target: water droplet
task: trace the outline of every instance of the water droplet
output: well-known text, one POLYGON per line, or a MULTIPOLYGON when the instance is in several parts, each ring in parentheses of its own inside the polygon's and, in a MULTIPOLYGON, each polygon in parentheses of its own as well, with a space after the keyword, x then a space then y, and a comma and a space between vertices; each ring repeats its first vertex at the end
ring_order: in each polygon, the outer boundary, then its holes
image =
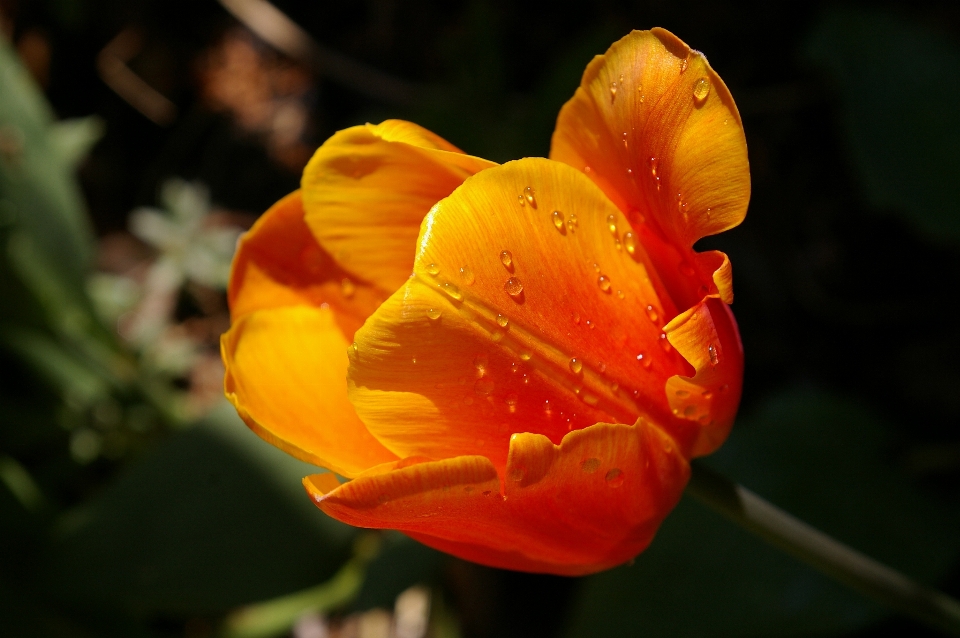
POLYGON ((690 396, 690 392, 686 390, 682 389, 675 391, 675 395, 680 398, 685 398, 690 396))
POLYGON ((645 368, 649 369, 652 365, 652 358, 649 357, 642 353, 636 354, 636 360, 645 368))
POLYGON ((693 267, 689 263, 685 261, 681 261, 678 266, 678 269, 681 274, 689 277, 695 275, 695 271, 693 267))
POLYGON ((661 333, 659 340, 660 344, 662 348, 665 352, 671 352, 672 347, 665 333, 661 333))
POLYGON ((342 295, 346 298, 350 298, 354 295, 356 291, 356 287, 354 283, 348 278, 343 278, 341 282, 341 289, 342 295))
POLYGON ((564 217, 562 212, 555 210, 552 214, 552 221, 554 225, 558 230, 562 230, 564 226, 564 217))
POLYGON ((439 319, 442 315, 442 311, 434 308, 430 308, 427 312, 428 318, 435 321, 439 319))
POLYGON ((697 104, 702 104, 706 99, 710 91, 710 80, 706 77, 701 77, 693 84, 693 97, 697 104))
POLYGON ((688 59, 684 58, 681 62, 680 68, 680 72, 681 74, 685 72, 687 68, 688 64, 688 59))
POLYGON ((535 192, 533 188, 528 185, 524 190, 523 194, 527 202, 530 203, 531 207, 536 208, 537 205, 535 197, 535 192))
POLYGON ((510 296, 515 297, 519 296, 523 291, 523 284, 518 278, 514 277, 510 277, 504 284, 504 289, 510 296))
POLYGON ((601 270, 599 264, 597 263, 593 263, 592 265, 595 272, 599 274, 601 270))
POLYGON ((417 359, 414 355, 411 360, 413 364, 415 364, 417 363, 417 359))
POLYGON ((713 343, 708 346, 708 353, 711 365, 715 366, 718 364, 719 360, 717 348, 713 343))
POLYGON ((588 174, 591 173, 592 170, 590 166, 585 166, 583 170, 585 171, 583 172, 588 174))
POLYGON ((631 179, 634 177, 632 169, 628 168, 626 170, 628 178, 631 179))
POLYGON ((596 325, 593 321, 588 319, 586 322, 585 322, 588 328, 593 329, 597 326, 596 325))
POLYGON ((659 319, 659 315, 656 309, 651 305, 647 305, 646 310, 647 315, 651 322, 656 324, 659 319))
POLYGON ((581 317, 579 313, 574 312, 571 317, 576 325, 580 325, 581 317))
POLYGON ((617 392, 619 388, 619 383, 613 380, 610 384, 610 388, 612 392, 617 392))
POLYGON ((353 342, 351 346, 354 354, 358 354, 358 344, 355 342, 353 342))
POLYGON ((621 299, 621 300, 625 298, 625 293, 621 290, 618 289, 616 292, 618 298, 621 299))
POLYGON ((623 472, 618 468, 611 468, 605 475, 605 482, 611 487, 620 487, 624 481, 623 472))
POLYGON ((596 458, 588 458, 581 462, 580 468, 583 472, 588 473, 592 473, 596 472, 599 468, 600 464, 600 460, 596 458))
POLYGON ((517 393, 510 393, 505 397, 504 401, 508 406, 515 407, 518 403, 519 398, 517 393))
POLYGON ((653 177, 657 177, 658 171, 658 159, 655 157, 650 157, 649 161, 651 168, 651 174, 653 177))
POLYGON ((549 400, 545 400, 543 406, 544 411, 548 416, 552 414, 552 408, 551 404, 549 400))
POLYGON ((459 290, 459 288, 454 284, 448 282, 443 284, 442 284, 441 288, 447 295, 456 300, 462 300, 463 297, 459 290))
POLYGON ((472 270, 468 266, 464 266, 460 268, 460 275, 464 282, 468 285, 472 285, 475 280, 475 276, 472 270))
POLYGON ((429 274, 433 276, 437 276, 441 271, 440 267, 434 263, 430 263, 426 269, 429 274))
POLYGON ((487 354, 481 353, 474 358, 473 363, 477 371, 478 376, 482 376, 486 373, 486 369, 489 364, 489 358, 487 354))
POLYGON ((580 374, 583 366, 581 361, 575 357, 570 359, 569 363, 569 367, 571 371, 575 374, 580 374))
POLYGON ((509 323, 509 319, 505 316, 499 313, 496 318, 496 323, 502 328, 506 328, 509 323))
POLYGON ((482 396, 486 396, 492 394, 495 384, 491 379, 484 377, 477 380, 474 385, 475 394, 482 396))
POLYGON ((617 219, 615 215, 609 214, 606 219, 608 229, 612 235, 616 235, 617 231, 617 225, 616 223, 617 219))
POLYGON ((611 287, 611 283, 609 279, 606 275, 600 275, 598 279, 598 284, 600 288, 603 292, 609 292, 611 287))
POLYGON ((622 136, 622 142, 624 149, 628 148, 628 133, 623 131, 622 136))
POLYGON ((709 390, 705 390, 707 391, 702 392, 702 397, 708 400, 712 398, 713 396, 713 392, 709 390))
POLYGON ((567 228, 571 233, 576 231, 578 227, 578 221, 577 217, 575 213, 571 213, 568 218, 566 224, 567 228))
POLYGON ((519 204, 521 207, 525 206, 526 202, 525 197, 521 194, 519 195, 518 196, 518 200, 519 204))
POLYGON ((523 361, 528 361, 532 358, 532 354, 530 352, 526 351, 521 351, 519 355, 520 359, 523 361))
POLYGON ((616 81, 610 83, 609 89, 611 98, 611 104, 614 103, 618 89, 618 85, 616 81))
POLYGON ((503 250, 499 255, 501 263, 508 269, 512 266, 513 261, 511 252, 507 250, 503 250))
POLYGON ((531 379, 530 378, 525 372, 522 376, 522 381, 525 385, 529 384, 531 379))
POLYGON ((597 405, 599 399, 594 395, 587 393, 583 393, 581 397, 583 401, 592 407, 597 405))

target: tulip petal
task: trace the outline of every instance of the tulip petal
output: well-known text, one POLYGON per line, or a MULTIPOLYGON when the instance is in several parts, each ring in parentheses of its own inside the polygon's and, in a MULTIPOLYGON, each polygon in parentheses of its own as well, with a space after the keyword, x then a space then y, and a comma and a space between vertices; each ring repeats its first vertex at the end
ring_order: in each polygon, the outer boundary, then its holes
POLYGON ((299 305, 319 306, 326 303, 336 312, 337 320, 348 342, 352 340, 353 333, 389 294, 358 280, 351 279, 316 242, 305 223, 300 190, 281 200, 268 210, 241 239, 233 262, 228 292, 231 315, 234 320, 256 310, 299 305))
POLYGON ((666 390, 673 412, 680 419, 686 419, 692 441, 691 456, 702 456, 715 451, 727 437, 732 426, 740 400, 743 369, 743 350, 735 320, 729 306, 718 298, 708 297, 695 307, 677 317, 664 329, 671 343, 697 371, 693 376, 676 376, 667 381, 666 390))
POLYGON ((626 220, 593 183, 573 168, 550 160, 531 158, 482 171, 434 208, 424 221, 413 277, 378 310, 356 334, 348 375, 351 400, 372 433, 399 457, 424 456, 436 459, 482 453, 502 469, 511 433, 537 432, 558 443, 568 431, 603 421, 633 423, 640 415, 665 427, 674 419, 664 389, 667 378, 693 370, 667 341, 661 327, 678 312, 669 298, 658 294, 657 272, 648 267, 642 244, 628 250, 610 229, 626 220), (554 224, 555 215, 567 221, 576 214, 576 225, 554 224), (533 202, 517 200, 529 185, 533 202))
POLYGON ((390 292, 399 288, 410 274, 413 264, 413 252, 421 221, 434 203, 447 196, 470 175, 497 164, 467 155, 438 136, 412 123, 390 119, 379 125, 357 126, 338 132, 319 148, 303 172, 302 185, 307 224, 320 244, 344 268, 355 276, 390 292))
POLYGON ((551 157, 586 172, 622 210, 630 215, 632 224, 652 223, 669 243, 688 250, 697 239, 734 227, 743 220, 751 192, 746 145, 740 117, 728 89, 703 56, 663 29, 630 33, 589 64, 574 97, 562 107, 552 141, 551 157))
POLYGON ((567 434, 558 446, 541 434, 517 434, 511 439, 508 465, 502 478, 488 459, 480 456, 465 456, 439 461, 389 464, 337 487, 324 475, 307 477, 303 483, 321 510, 340 521, 361 527, 398 529, 431 546, 472 561, 500 568, 570 575, 588 574, 620 564, 646 548, 663 518, 676 505, 689 476, 689 467, 672 439, 657 428, 639 421, 635 426, 601 423, 567 434))
POLYGON ((221 352, 226 367, 225 393, 247 425, 262 438, 300 459, 326 468, 345 476, 355 476, 368 468, 397 459, 374 438, 359 419, 348 399, 345 376, 348 344, 332 309, 325 304, 318 307, 292 305, 251 311, 235 319, 229 331, 221 338, 221 352))

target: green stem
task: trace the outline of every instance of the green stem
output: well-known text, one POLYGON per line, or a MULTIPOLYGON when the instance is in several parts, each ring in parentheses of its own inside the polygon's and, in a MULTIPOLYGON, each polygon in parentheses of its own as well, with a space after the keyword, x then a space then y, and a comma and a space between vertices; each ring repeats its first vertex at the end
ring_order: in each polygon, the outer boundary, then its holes
POLYGON ((748 490, 698 463, 693 463, 688 492, 697 500, 751 532, 830 577, 879 602, 951 635, 960 636, 960 602, 934 589, 921 585, 902 574, 839 542, 764 500, 748 490))

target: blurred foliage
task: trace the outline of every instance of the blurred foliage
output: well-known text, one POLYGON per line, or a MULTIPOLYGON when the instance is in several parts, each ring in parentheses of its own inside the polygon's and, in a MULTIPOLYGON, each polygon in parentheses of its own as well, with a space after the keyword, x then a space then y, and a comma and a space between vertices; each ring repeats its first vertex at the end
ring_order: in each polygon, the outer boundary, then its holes
POLYGON ((374 85, 361 90, 272 50, 214 3, 147 0, 2 0, 0 40, 0 441, 0 634, 15 636, 373 636, 400 625, 410 604, 435 638, 541 636, 931 635, 859 598, 685 499, 636 563, 583 579, 509 573, 453 560, 397 534, 366 536, 321 516, 303 495, 299 478, 315 470, 258 441, 220 400, 217 337, 228 321, 222 286, 237 232, 294 187, 309 151, 338 128, 400 116, 437 131, 468 152, 498 160, 546 154, 555 118, 590 58, 631 29, 664 25, 707 54, 737 99, 748 135, 754 191, 745 225, 702 244, 729 252, 737 274, 736 312, 748 357, 742 416, 726 446, 707 462, 780 506, 909 575, 960 596, 960 442, 958 437, 960 326, 944 309, 943 297, 960 284, 958 129, 960 12, 951 4, 885 2, 882 10, 860 4, 615 1, 589 7, 477 1, 439 2, 274 3, 325 46, 423 91, 424 98, 398 104, 374 85), (113 89, 103 61, 121 65, 172 106, 170 120, 157 125, 113 89))

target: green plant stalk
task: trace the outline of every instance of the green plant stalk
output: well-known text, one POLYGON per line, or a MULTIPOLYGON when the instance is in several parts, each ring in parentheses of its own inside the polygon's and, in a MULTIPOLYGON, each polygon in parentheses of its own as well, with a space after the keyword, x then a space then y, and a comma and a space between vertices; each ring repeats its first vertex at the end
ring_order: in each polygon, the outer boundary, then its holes
POLYGON ((887 606, 914 618, 922 623, 951 635, 960 636, 960 602, 934 589, 925 586, 832 538, 775 506, 718 473, 694 462, 687 492, 703 504, 768 542, 837 581, 887 606))

